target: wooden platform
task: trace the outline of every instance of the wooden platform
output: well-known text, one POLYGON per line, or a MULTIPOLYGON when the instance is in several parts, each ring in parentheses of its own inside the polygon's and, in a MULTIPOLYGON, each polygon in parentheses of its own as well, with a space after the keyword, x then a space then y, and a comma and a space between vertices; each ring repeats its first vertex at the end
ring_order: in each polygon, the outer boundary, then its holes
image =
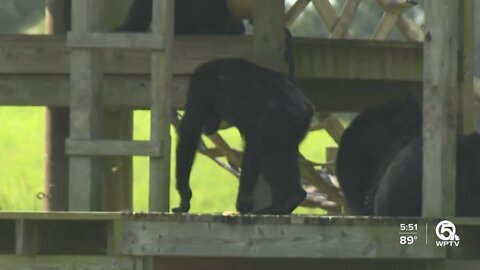
MULTIPOLYGON (((298 82, 301 88, 314 102, 318 111, 356 111, 379 101, 391 98, 407 91, 421 91, 423 47, 421 43, 405 42, 357 40, 340 40, 304 38, 296 38, 294 44, 298 82)), ((69 98, 69 52, 65 43, 65 37, 55 36, 0 35, 0 105, 29 106, 68 106, 69 98)), ((150 63, 147 53, 135 51, 112 51, 105 55, 105 101, 107 106, 138 109, 149 107, 149 81, 150 63)), ((197 66, 202 62, 216 58, 238 56, 251 58, 252 50, 251 37, 177 37, 174 46, 174 74, 174 107, 182 107, 185 100, 185 92, 189 77, 197 66)))
POLYGON ((419 263, 420 259, 438 260, 447 259, 465 263, 465 259, 480 262, 480 219, 455 218, 451 220, 457 227, 457 232, 461 242, 459 247, 436 247, 435 225, 441 220, 435 219, 344 217, 298 216, 239 216, 106 213, 14 213, 2 212, 0 216, 0 267, 8 265, 7 269, 36 269, 31 265, 57 265, 57 267, 38 269, 72 269, 59 267, 63 265, 84 265, 84 269, 138 269, 127 267, 149 258, 158 258, 151 260, 175 261, 188 265, 184 258, 194 261, 226 262, 231 259, 238 261, 253 259, 263 263, 286 260, 285 265, 300 260, 307 265, 318 259, 318 266, 324 261, 328 264, 346 259, 360 261, 374 259, 385 263, 399 262, 400 264, 419 263), (400 224, 418 224, 418 237, 412 245, 399 245, 400 224), (106 264, 108 268, 85 267, 90 263, 95 266, 106 264))

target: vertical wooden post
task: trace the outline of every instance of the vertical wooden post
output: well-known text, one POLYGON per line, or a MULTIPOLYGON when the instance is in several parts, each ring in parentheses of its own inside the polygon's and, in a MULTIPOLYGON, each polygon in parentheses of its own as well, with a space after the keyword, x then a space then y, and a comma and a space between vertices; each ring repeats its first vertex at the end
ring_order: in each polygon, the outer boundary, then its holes
MULTIPOLYGON (((103 192, 102 196, 103 200, 101 211, 127 211, 133 209, 133 158, 129 156, 127 157, 101 157, 103 166, 102 173, 102 188, 103 192)), ((107 139, 132 141, 133 137, 133 111, 121 109, 106 109, 103 113, 102 138, 107 139)), ((132 1, 123 0, 119 2, 118 0, 100 0, 101 8, 100 7, 101 17, 99 30, 104 31, 110 31, 121 24, 125 19, 132 1)))
POLYGON ((285 47, 284 37, 285 33, 284 27, 285 23, 284 12, 284 0, 253 0, 253 34, 254 60, 259 64, 267 68, 280 71, 282 70, 285 47))
POLYGON ((150 157, 150 178, 149 201, 149 211, 154 212, 169 212, 170 176, 170 158, 171 140, 170 136, 171 102, 171 93, 173 74, 173 40, 174 36, 173 32, 174 2, 171 0, 153 0, 153 16, 152 31, 154 35, 164 35, 165 46, 163 51, 153 51, 152 56, 151 70, 152 90, 151 113, 151 141, 161 143, 163 156, 159 157, 150 157))
MULTIPOLYGON (((65 140, 69 135, 69 112, 68 108, 62 107, 47 107, 45 116, 46 120, 45 143, 45 185, 44 189, 47 196, 44 201, 44 209, 47 211, 64 211, 68 209, 68 157, 65 152, 65 140)), ((70 26, 70 8, 66 0, 48 0, 46 3, 46 34, 65 35, 70 26)))
POLYGON ((441 0, 425 0, 426 34, 424 48, 424 68, 423 133, 423 215, 427 217, 438 217, 453 216, 455 212, 456 127, 457 123, 458 91, 457 69, 458 63, 458 39, 459 1, 441 0))
POLYGON ((459 129, 459 131, 467 134, 474 131, 476 122, 475 117, 474 75, 474 42, 475 38, 474 23, 474 0, 463 0, 459 2, 460 6, 459 11, 459 43, 459 67, 460 93, 459 129))
MULTIPOLYGON (((253 0, 253 37, 254 61, 258 64, 273 70, 282 71, 285 47, 284 37, 285 33, 284 27, 285 23, 284 0, 253 0)), ((253 193, 255 210, 259 210, 269 206, 271 203, 271 190, 269 186, 261 176, 253 193)))
MULTIPOLYGON (((129 156, 127 157, 101 157, 103 166, 102 179, 102 195, 103 201, 101 211, 128 211, 133 209, 133 158, 129 156)), ((132 141, 133 137, 133 111, 129 110, 105 110, 103 113, 103 124, 102 137, 105 139, 132 141)))
MULTIPOLYGON (((70 103, 71 107, 70 120, 70 137, 73 139, 81 139, 88 140, 99 138, 101 130, 102 100, 102 84, 101 54, 98 50, 76 49, 71 52, 71 90, 70 103)), ((74 211, 93 211, 101 209, 101 168, 100 159, 97 157, 70 156, 69 191, 69 210, 74 211)), ((72 4, 73 31, 87 33, 98 29, 99 21, 99 17, 95 13, 99 12, 100 5, 98 0, 75 0, 72 4)))

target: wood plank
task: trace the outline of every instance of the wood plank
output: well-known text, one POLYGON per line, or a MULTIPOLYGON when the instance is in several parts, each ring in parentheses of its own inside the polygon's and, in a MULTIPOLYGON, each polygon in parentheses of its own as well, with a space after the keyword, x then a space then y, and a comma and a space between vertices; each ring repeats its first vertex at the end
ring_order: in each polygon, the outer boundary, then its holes
POLYGON ((426 17, 426 39, 424 45, 424 80, 423 103, 423 204, 423 215, 428 217, 455 216, 455 202, 456 138, 458 96, 459 87, 457 79, 458 73, 458 19, 459 5, 457 1, 441 0, 425 0, 426 17))
POLYGON ((284 2, 276 0, 253 0, 253 60, 258 64, 264 67, 282 72, 285 47, 285 34, 284 25, 285 21, 284 12, 284 2))
MULTIPOLYGON (((243 217, 234 217, 230 219, 226 216, 223 220, 197 223, 191 220, 184 222, 123 221, 121 227, 121 236, 118 249, 120 254, 124 255, 145 256, 159 256, 227 257, 244 258, 248 257, 263 258, 320 258, 324 259, 347 258, 351 259, 379 258, 402 259, 425 258, 434 259, 443 258, 446 254, 444 249, 431 248, 422 242, 409 246, 399 244, 399 224, 391 223, 384 223, 377 226, 370 223, 355 226, 341 225, 330 226, 322 223, 306 223, 301 216, 291 219, 289 224, 275 223, 268 224, 242 222, 241 225, 235 222, 243 217)), ((424 235, 425 226, 419 224, 419 235, 424 235)))
MULTIPOLYGON (((103 198, 102 211, 133 211, 133 160, 132 156, 118 156, 116 157, 106 157, 102 158, 103 170, 104 177, 102 183, 103 198)), ((130 110, 106 109, 103 114, 104 121, 102 135, 103 139, 118 140, 133 140, 133 111, 130 110)))
POLYGON ((66 148, 67 154, 77 156, 139 156, 162 157, 162 149, 161 144, 155 142, 145 141, 106 140, 102 139, 92 140, 84 140, 68 139, 66 143, 66 148))
MULTIPOLYGON (((71 82, 70 105, 70 138, 75 139, 82 139, 86 140, 99 138, 101 135, 101 116, 103 111, 102 102, 102 93, 101 88, 103 75, 102 70, 101 52, 94 50, 81 50, 77 49, 72 51, 70 57, 71 82)), ((87 211, 100 210, 102 202, 101 195, 101 163, 99 158, 95 157, 87 157, 71 156, 69 160, 69 210, 77 211, 82 210, 87 211)), ((100 8, 99 2, 94 0, 72 1, 72 19, 73 25, 72 30, 82 33, 90 32, 99 28, 99 17, 97 13, 100 8)))
MULTIPOLYGON (((299 79, 298 83, 303 92, 312 100, 317 110, 325 112, 334 111, 348 111, 355 112, 360 111, 370 106, 396 98, 411 92, 421 93, 422 86, 420 82, 371 80, 333 80, 299 79)), ((0 105, 7 106, 69 106, 69 87, 70 83, 66 75, 0 75, 0 105)), ((122 108, 137 109, 148 109, 150 104, 150 81, 148 76, 128 76, 105 76, 103 84, 104 94, 104 107, 114 109, 122 108)), ((189 81, 187 76, 175 76, 173 83, 172 104, 173 108, 183 108, 186 100, 186 92, 189 81)))
POLYGON ((137 269, 134 258, 125 257, 103 256, 0 256, 0 264, 3 270, 62 270, 71 269, 94 270, 100 269, 105 270, 128 270, 137 269))
POLYGON ((460 2, 459 19, 459 45, 460 53, 459 66, 460 92, 460 99, 458 129, 461 133, 469 134, 475 131, 476 123, 475 97, 474 88, 474 53, 475 47, 474 43, 475 39, 474 26, 474 5, 473 0, 462 0, 460 2))
POLYGON ((67 46, 71 48, 106 49, 119 49, 142 50, 146 49, 149 50, 159 50, 164 48, 163 42, 164 44, 163 36, 141 33, 83 33, 69 32, 67 38, 67 46))
MULTIPOLYGON (((44 201, 44 209, 54 211, 68 210, 68 182, 69 166, 68 157, 65 153, 65 140, 69 135, 69 109, 66 107, 47 107, 45 115, 45 169, 44 192, 48 199, 44 201)), ((45 27, 46 34, 66 34, 70 26, 71 18, 70 14, 71 2, 62 0, 46 0, 45 17, 45 27)))
POLYGON ((151 60, 151 101, 150 112, 151 110, 150 138, 151 142, 161 144, 162 156, 158 157, 151 156, 149 160, 149 212, 170 212, 170 167, 171 141, 170 130, 172 114, 172 104, 173 68, 174 58, 173 60, 174 22, 174 4, 173 0, 157 0, 153 2, 153 15, 152 32, 156 35, 163 35, 165 43, 164 46, 164 51, 156 51, 152 53, 151 60))
MULTIPOLYGON (((346 79, 397 80, 406 81, 422 81, 422 60, 423 56, 422 43, 416 42, 353 40, 304 38, 294 38, 294 50, 297 60, 296 67, 299 78, 346 79)), ((69 51, 65 46, 65 38, 38 36, 28 37, 0 35, 0 68, 0 74, 68 74, 70 69, 69 64, 69 51)), ((241 57, 252 58, 251 37, 176 37, 174 55, 174 75, 190 75, 199 64, 212 59, 237 56, 241 57)), ((135 51, 114 51, 105 54, 104 68, 105 74, 130 75, 143 75, 150 74, 151 67, 148 53, 135 51)))
MULTIPOLYGON (((437 239, 434 228, 441 219, 409 218, 328 217, 314 216, 244 216, 194 215, 107 213, 40 213, 0 213, 0 222, 23 221, 28 226, 37 228, 38 250, 31 255, 112 254, 166 256, 259 258, 362 259, 421 259, 444 258, 461 259, 480 260, 480 256, 477 251, 480 246, 480 218, 452 218, 451 221, 456 224, 461 243, 459 247, 447 248, 437 248, 434 243, 437 239), (399 245, 400 224, 418 224, 418 238, 413 245, 399 245)), ((24 241, 27 245, 33 242, 24 241)))

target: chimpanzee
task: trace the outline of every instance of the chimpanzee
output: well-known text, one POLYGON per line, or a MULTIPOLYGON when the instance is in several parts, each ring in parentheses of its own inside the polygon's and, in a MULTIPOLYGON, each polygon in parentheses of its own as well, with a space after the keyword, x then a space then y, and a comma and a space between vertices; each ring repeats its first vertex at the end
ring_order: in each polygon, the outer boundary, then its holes
MULTIPOLYGON (((375 198, 375 215, 384 216, 421 216, 422 212, 422 141, 421 137, 417 137, 402 148, 398 149, 397 153, 388 166, 382 171, 379 186, 375 198)), ((457 150, 456 159, 457 163, 456 176, 456 215, 461 216, 480 216, 480 133, 472 133, 470 136, 460 135, 457 140, 457 150)))
MULTIPOLYGON (((245 29, 242 20, 234 17, 229 10, 227 5, 226 0, 175 0, 175 34, 184 35, 200 34, 209 35, 244 35, 245 29)), ((150 26, 152 19, 152 8, 153 4, 152 0, 135 0, 131 7, 126 21, 114 31, 125 32, 147 32, 150 26)), ((284 56, 286 62, 288 63, 289 75, 292 80, 295 78, 295 69, 294 65, 295 61, 293 51, 293 40, 290 32, 286 27, 285 32, 285 42, 286 48, 284 56)))
POLYGON ((359 114, 346 129, 339 144, 336 166, 337 177, 346 198, 354 214, 361 215, 373 215, 373 201, 379 179, 377 173, 379 168, 384 165, 389 158, 388 153, 401 142, 417 136, 421 131, 421 110, 413 94, 409 94, 405 99, 392 101, 378 106, 367 109, 359 114))
MULTIPOLYGON (((228 9, 227 5, 225 0, 175 0, 175 33, 180 35, 185 34, 205 34, 244 35, 245 29, 242 20, 234 18, 228 9)), ((153 0, 135 0, 130 9, 127 19, 123 25, 116 29, 117 31, 132 32, 144 32, 148 31, 152 20, 152 14, 153 0)))
POLYGON ((177 148, 176 167, 177 189, 181 198, 180 206, 172 210, 176 212, 189 212, 192 193, 189 184, 189 178, 195 154, 202 132, 208 135, 217 131, 222 119, 239 129, 245 139, 245 145, 236 208, 241 213, 251 213, 253 208, 252 194, 260 174, 272 188, 272 205, 256 213, 281 214, 291 213, 307 196, 300 183, 299 152, 298 148, 308 129, 314 110, 313 105, 285 75, 259 66, 241 58, 227 58, 213 61, 203 64, 195 71, 190 83, 184 115, 179 130, 179 140, 177 148))

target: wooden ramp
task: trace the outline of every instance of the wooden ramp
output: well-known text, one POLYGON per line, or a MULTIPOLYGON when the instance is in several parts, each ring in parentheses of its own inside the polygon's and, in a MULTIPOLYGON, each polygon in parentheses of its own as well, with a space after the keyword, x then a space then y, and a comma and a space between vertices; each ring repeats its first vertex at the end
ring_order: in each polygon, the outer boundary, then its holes
POLYGON ((303 265, 308 269, 317 269, 323 265, 340 268, 357 263, 363 270, 362 264, 390 266, 404 265, 418 270, 426 260, 448 260, 463 266, 473 265, 480 266, 480 219, 455 218, 451 220, 456 226, 461 243, 459 247, 436 247, 435 225, 441 220, 436 219, 344 217, 306 216, 244 216, 156 214, 56 212, 44 213, 0 213, 0 268, 9 270, 26 269, 145 269, 143 264, 154 263, 160 269, 186 269, 179 266, 195 269, 222 269, 232 263, 231 269, 243 269, 239 266, 261 269, 267 265, 277 266, 281 269, 303 265), (399 241, 401 234, 400 224, 418 224, 417 237, 412 245, 401 245, 399 241))
MULTIPOLYGON (((358 111, 368 106, 410 91, 421 91, 423 47, 420 42, 321 39, 315 38, 295 38, 295 51, 298 82, 301 88, 313 101, 319 111, 358 111)), ((0 106, 69 106, 70 72, 69 60, 70 52, 66 46, 65 36, 40 36, 0 35, 0 106)), ((105 54, 105 72, 104 93, 105 105, 109 107, 142 109, 150 107, 150 60, 148 52, 111 50, 105 54)), ((253 59, 253 49, 251 37, 176 37, 174 47, 174 72, 173 107, 181 108, 185 101, 185 92, 189 77, 197 66, 205 61, 218 58, 238 56, 253 59)))

